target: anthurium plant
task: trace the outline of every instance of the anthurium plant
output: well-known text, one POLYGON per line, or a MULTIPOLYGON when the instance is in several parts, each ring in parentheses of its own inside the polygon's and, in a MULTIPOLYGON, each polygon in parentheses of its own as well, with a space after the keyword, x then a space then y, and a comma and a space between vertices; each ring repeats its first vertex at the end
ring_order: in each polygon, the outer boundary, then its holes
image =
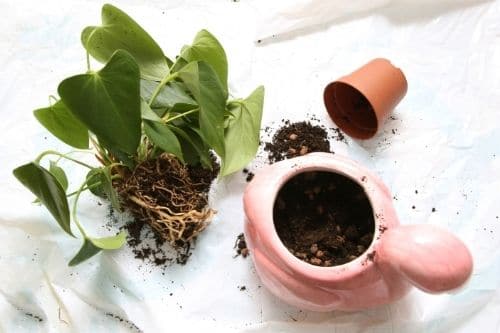
POLYGON ((172 243, 189 240, 202 230, 215 211, 207 207, 207 201, 197 202, 196 184, 189 184, 189 178, 181 178, 192 165, 210 170, 220 163, 220 176, 228 175, 244 167, 255 155, 258 147, 264 95, 264 87, 257 87, 247 98, 229 99, 228 86, 228 64, 224 49, 215 37, 203 29, 195 36, 191 45, 184 46, 175 60, 166 56, 155 40, 128 15, 114 6, 107 4, 102 7, 102 25, 85 27, 81 35, 81 42, 87 53, 87 72, 63 79, 57 88, 58 97, 50 97, 50 106, 34 110, 34 116, 53 135, 78 151, 90 151, 97 157, 96 166, 75 159, 72 154, 49 150, 41 153, 34 161, 16 168, 13 172, 16 178, 37 197, 36 201, 45 206, 60 226, 69 236, 76 237, 72 226, 76 226, 83 239, 83 246, 68 264, 76 265, 102 251, 120 248, 127 238, 124 232, 102 238, 93 237, 86 232, 77 215, 78 201, 82 193, 87 190, 110 201, 113 207, 120 210, 129 208, 151 222, 153 227, 172 243), (65 171, 57 164, 64 159, 89 170, 78 188, 70 191, 65 171), (152 195, 146 195, 142 184, 150 189, 156 187, 164 190, 164 197, 170 200, 163 204, 152 195), (91 69, 90 56, 104 65, 99 70, 91 69), (152 178, 153 183, 140 181, 139 177, 152 178), (162 181, 162 187, 154 181, 162 181))

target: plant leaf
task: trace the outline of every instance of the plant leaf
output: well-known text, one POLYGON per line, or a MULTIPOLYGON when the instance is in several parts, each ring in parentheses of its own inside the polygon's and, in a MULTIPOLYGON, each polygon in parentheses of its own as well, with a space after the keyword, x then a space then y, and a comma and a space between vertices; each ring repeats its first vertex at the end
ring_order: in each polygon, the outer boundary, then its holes
POLYGON ((141 136, 141 126, 139 84, 139 69, 132 56, 124 50, 117 50, 101 71, 70 77, 59 84, 58 91, 63 101, 71 112, 95 134, 103 144, 114 150, 119 150, 132 155, 136 152, 141 136))
POLYGON ((221 175, 223 176, 234 172, 242 168, 253 159, 257 151, 259 144, 259 137, 262 114, 264 95, 264 87, 260 86, 252 92, 249 96, 231 110, 235 117, 230 120, 225 136, 225 146, 226 156, 222 168, 221 175))
POLYGON ((181 146, 178 139, 169 127, 163 123, 149 120, 143 120, 145 133, 151 141, 165 152, 173 154, 183 162, 184 160, 182 153, 181 146))
POLYGON ((180 56, 188 62, 197 61, 204 61, 210 65, 216 73, 223 87, 227 92, 228 64, 226 54, 222 46, 216 38, 211 33, 206 30, 201 30, 196 35, 192 44, 183 48, 180 56))
POLYGON ((100 248, 95 246, 88 238, 84 238, 84 242, 82 246, 78 252, 71 260, 69 263, 69 266, 75 266, 99 253, 101 250, 100 248))
POLYGON ((102 168, 96 168, 91 170, 87 173, 86 180, 87 187, 88 187, 90 192, 97 196, 102 198, 106 197, 106 194, 104 190, 104 186, 103 184, 105 180, 104 181, 102 180, 103 176, 103 172, 102 168))
POLYGON ((53 161, 50 161, 49 170, 49 171, 58 181, 61 185, 65 193, 68 187, 68 180, 64 170, 60 167, 53 161))
MULTIPOLYGON (((152 108, 171 108, 178 104, 185 104, 195 106, 197 105, 196 101, 190 96, 185 87, 182 83, 173 81, 175 82, 170 82, 164 86, 163 86, 152 105, 152 108)), ((145 80, 141 80, 141 96, 144 100, 149 101, 152 95, 158 84, 158 82, 156 82, 145 80)))
POLYGON ((209 64, 202 62, 191 62, 179 71, 179 76, 196 99, 200 108, 199 115, 199 120, 200 128, 204 141, 209 144, 222 159, 224 159, 224 117, 225 103, 227 99, 227 93, 223 88, 216 74, 209 64))
POLYGON ((74 237, 70 225, 70 214, 66 194, 58 180, 48 171, 42 167, 32 162, 16 168, 13 172, 14 176, 37 197, 40 201, 49 211, 64 231, 74 237))
POLYGON ((48 107, 35 110, 34 113, 35 118, 51 133, 66 144, 79 149, 88 149, 89 145, 88 129, 72 114, 61 100, 48 107))
POLYGON ((105 237, 101 238, 89 238, 93 245, 101 249, 109 250, 113 250, 121 248, 124 244, 125 243, 127 234, 123 231, 120 232, 120 233, 114 236, 105 237))
POLYGON ((86 177, 86 182, 87 186, 92 193, 100 197, 107 198, 110 202, 113 208, 121 212, 121 207, 119 198, 116 189, 113 187, 111 175, 111 167, 104 167, 102 168, 95 168, 89 171, 86 177))
POLYGON ((142 98, 141 101, 141 118, 144 120, 149 120, 154 121, 161 122, 161 119, 142 98))
POLYGON ((194 165, 200 162, 204 167, 211 169, 212 167, 209 149, 205 145, 200 137, 196 132, 191 129, 187 128, 182 129, 178 127, 170 125, 166 125, 180 138, 180 142, 185 162, 191 165, 194 165))
POLYGON ((105 4, 102 8, 102 26, 91 26, 87 27, 82 31, 81 40, 84 47, 94 58, 102 63, 106 63, 112 56, 115 51, 122 49, 128 52, 132 55, 139 66, 142 77, 154 80, 160 80, 169 73, 168 61, 160 47, 146 31, 129 16, 124 12, 117 8, 109 4, 105 4))

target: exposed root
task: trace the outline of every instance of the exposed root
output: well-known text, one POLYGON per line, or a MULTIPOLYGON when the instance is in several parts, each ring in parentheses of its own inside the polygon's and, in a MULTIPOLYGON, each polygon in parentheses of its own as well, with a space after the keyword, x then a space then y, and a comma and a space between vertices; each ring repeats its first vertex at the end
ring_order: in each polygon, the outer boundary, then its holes
POLYGON ((135 217, 151 225, 154 230, 163 238, 176 247, 183 246, 194 238, 207 227, 216 212, 208 206, 208 189, 210 184, 200 183, 200 179, 193 179, 190 174, 190 170, 172 155, 162 154, 157 159, 143 162, 137 166, 133 173, 126 177, 124 181, 118 184, 118 190, 128 209, 135 217))

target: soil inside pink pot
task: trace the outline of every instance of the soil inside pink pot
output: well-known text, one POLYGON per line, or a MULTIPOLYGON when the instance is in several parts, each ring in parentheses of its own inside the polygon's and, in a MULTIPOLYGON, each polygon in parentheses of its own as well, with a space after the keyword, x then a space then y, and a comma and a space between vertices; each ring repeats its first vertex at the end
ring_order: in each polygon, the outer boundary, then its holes
POLYGON ((339 174, 328 172, 317 171, 302 173, 288 180, 278 193, 274 206, 273 218, 277 233, 283 243, 294 256, 313 265, 322 266, 332 266, 344 264, 355 259, 367 250, 373 239, 375 224, 372 207, 366 194, 360 185, 348 177, 339 174))

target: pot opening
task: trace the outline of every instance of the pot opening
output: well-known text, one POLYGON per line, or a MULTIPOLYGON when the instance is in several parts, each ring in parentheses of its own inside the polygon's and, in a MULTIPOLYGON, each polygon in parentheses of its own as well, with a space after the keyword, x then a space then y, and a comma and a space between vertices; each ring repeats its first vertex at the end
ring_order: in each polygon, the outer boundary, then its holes
POLYGON ((310 264, 325 267, 335 266, 344 264, 355 259, 365 252, 372 242, 375 229, 375 223, 372 206, 363 188, 357 182, 346 176, 337 173, 322 171, 307 171, 299 174, 289 179, 282 187, 277 194, 273 209, 273 215, 274 225, 278 236, 288 251, 298 258, 310 264))
POLYGON ((375 112, 372 106, 368 100, 360 91, 353 87, 342 82, 336 82, 329 87, 325 93, 325 101, 327 109, 334 122, 345 132, 352 137, 362 139, 368 139, 375 135, 378 126, 375 112))

